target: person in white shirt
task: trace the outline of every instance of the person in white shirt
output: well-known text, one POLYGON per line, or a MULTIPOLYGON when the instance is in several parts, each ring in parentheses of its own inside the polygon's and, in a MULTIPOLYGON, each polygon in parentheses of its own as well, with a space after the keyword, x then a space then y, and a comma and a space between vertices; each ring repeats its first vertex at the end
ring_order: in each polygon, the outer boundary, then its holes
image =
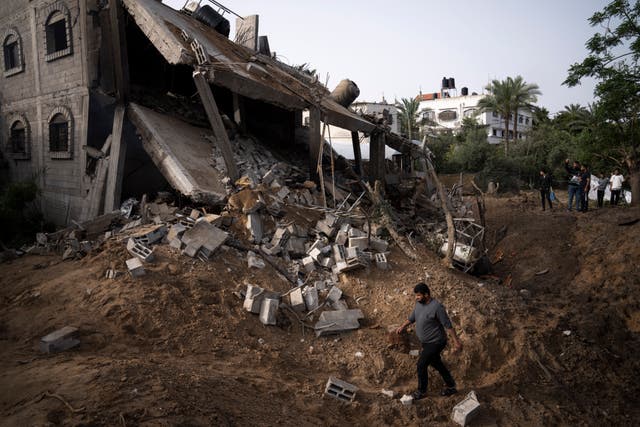
POLYGON ((611 205, 617 205, 619 201, 622 187, 622 183, 624 182, 624 177, 620 173, 619 169, 615 168, 613 174, 610 179, 611 203, 611 205))

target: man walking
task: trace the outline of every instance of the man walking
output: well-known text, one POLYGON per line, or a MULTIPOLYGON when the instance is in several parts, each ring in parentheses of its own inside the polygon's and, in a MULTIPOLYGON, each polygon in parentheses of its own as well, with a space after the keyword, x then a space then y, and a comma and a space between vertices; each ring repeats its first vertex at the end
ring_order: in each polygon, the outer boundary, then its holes
POLYGON ((604 197, 606 188, 609 183, 610 180, 605 178, 603 173, 600 173, 599 176, 598 180, 597 195, 597 202, 598 208, 602 208, 604 205, 604 197))
POLYGON ((414 309, 402 326, 395 331, 400 335, 410 324, 415 323, 416 334, 422 345, 422 349, 417 364, 418 388, 412 395, 414 400, 419 400, 426 396, 428 385, 428 373, 427 368, 430 364, 441 374, 446 386, 441 392, 441 396, 448 396, 457 393, 456 384, 451 374, 442 361, 440 355, 447 343, 447 333, 451 338, 457 351, 462 350, 462 345, 442 304, 430 296, 430 290, 426 284, 421 282, 414 287, 414 291, 416 302, 414 309))
POLYGON ((587 166, 583 164, 581 167, 580 183, 581 187, 580 194, 581 192, 581 212, 588 212, 588 207, 589 195, 591 184, 591 175, 589 170, 587 166))
POLYGON ((545 205, 548 201, 550 211, 553 210, 552 201, 550 197, 550 193, 552 184, 552 176, 543 169, 540 169, 540 177, 539 186, 542 202, 542 210, 545 211, 545 205))
POLYGON ((576 203, 576 210, 581 210, 580 177, 581 173, 580 169, 580 164, 578 161, 574 161, 572 167, 569 166, 569 159, 566 159, 564 165, 565 169, 569 175, 568 180, 568 211, 572 211, 572 204, 575 197, 576 203))
POLYGON ((622 187, 622 183, 624 182, 624 177, 620 173, 619 169, 615 168, 613 174, 610 179, 611 203, 614 206, 618 204, 622 187))

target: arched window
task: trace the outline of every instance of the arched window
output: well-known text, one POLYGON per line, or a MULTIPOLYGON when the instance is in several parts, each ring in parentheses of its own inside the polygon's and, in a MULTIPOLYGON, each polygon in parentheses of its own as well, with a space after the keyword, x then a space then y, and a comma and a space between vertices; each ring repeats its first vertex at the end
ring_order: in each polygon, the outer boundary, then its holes
POLYGON ((30 159, 30 149, 31 143, 30 128, 29 123, 24 115, 20 114, 12 114, 7 117, 6 123, 10 126, 7 128, 8 133, 7 144, 5 148, 6 153, 13 159, 26 160, 30 159))
POLYGON ((4 76, 7 77, 22 72, 24 69, 24 63, 22 47, 22 41, 16 29, 8 29, 4 34, 2 38, 3 44, 4 72, 4 76))
POLYGON ((57 2, 46 9, 47 17, 45 24, 45 60, 50 61, 68 55, 72 53, 72 42, 69 10, 61 2, 57 2))
POLYGON ((73 154, 73 125, 70 112, 65 107, 57 107, 50 116, 48 130, 49 150, 52 159, 71 159, 73 154))

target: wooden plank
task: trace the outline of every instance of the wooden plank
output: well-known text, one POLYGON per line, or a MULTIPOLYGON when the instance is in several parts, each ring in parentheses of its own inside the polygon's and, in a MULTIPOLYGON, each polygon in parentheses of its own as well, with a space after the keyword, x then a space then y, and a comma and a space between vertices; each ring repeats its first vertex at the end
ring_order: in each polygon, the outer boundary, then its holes
POLYGON ((122 137, 123 127, 124 123, 125 107, 123 104, 118 104, 115 110, 112 133, 108 172, 107 185, 105 195, 104 212, 108 213, 118 208, 120 204, 125 160, 126 154, 126 142, 122 137))
POLYGON ((206 111, 212 130, 222 152, 224 158, 228 176, 234 181, 239 178, 230 142, 219 112, 210 86, 203 71, 197 70, 192 74, 199 94, 206 111))
POLYGON ((359 131, 369 133, 376 129, 376 125, 357 115, 351 111, 338 104, 330 98, 324 98, 321 102, 322 109, 325 114, 325 119, 326 123, 345 129, 352 131, 359 131))
POLYGON ((308 142, 309 156, 309 164, 310 180, 319 183, 318 165, 321 164, 318 159, 318 155, 320 151, 321 139, 321 129, 320 125, 321 121, 321 117, 320 110, 316 107, 311 107, 309 110, 309 138, 308 142))
POLYGON ((109 0, 109 11, 111 26, 111 40, 113 52, 113 64, 115 71, 117 95, 117 99, 122 102, 126 101, 129 93, 129 70, 125 28, 124 27, 123 10, 119 0, 109 0))
POLYGON ((353 149, 355 165, 355 172, 362 178, 362 159, 360 142, 359 137, 359 133, 356 131, 352 132, 351 131, 353 149))

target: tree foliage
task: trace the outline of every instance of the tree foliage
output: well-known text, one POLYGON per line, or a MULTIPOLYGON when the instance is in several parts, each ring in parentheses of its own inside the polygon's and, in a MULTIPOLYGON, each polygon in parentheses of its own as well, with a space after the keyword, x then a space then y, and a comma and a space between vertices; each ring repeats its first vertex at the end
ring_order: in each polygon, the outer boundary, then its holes
POLYGON ((400 121, 401 132, 407 135, 407 138, 411 140, 419 137, 419 125, 418 127, 420 103, 418 99, 414 98, 402 98, 400 102, 395 104, 398 110, 398 117, 400 121))

